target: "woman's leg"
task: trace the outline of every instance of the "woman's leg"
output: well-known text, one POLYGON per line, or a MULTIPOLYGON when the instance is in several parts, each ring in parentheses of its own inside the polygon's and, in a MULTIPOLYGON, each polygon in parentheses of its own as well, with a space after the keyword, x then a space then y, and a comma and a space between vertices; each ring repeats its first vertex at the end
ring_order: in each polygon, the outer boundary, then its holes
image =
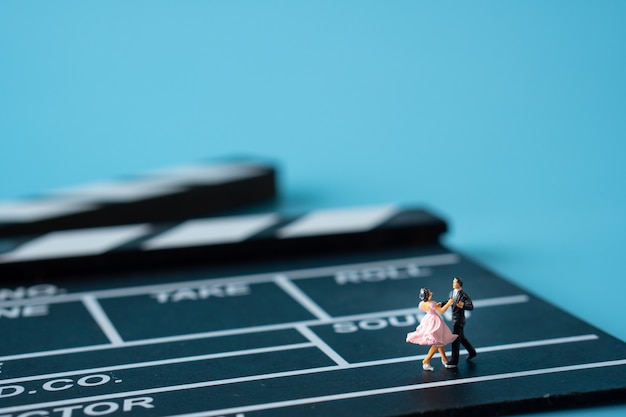
POLYGON ((438 347, 438 350, 441 356, 442 360, 442 361, 444 364, 449 362, 448 358, 446 355, 445 351, 445 347, 438 347))
POLYGON ((433 346, 435 345, 431 346, 427 355, 424 359, 423 362, 423 364, 430 364, 430 360, 437 350, 437 346, 433 346))

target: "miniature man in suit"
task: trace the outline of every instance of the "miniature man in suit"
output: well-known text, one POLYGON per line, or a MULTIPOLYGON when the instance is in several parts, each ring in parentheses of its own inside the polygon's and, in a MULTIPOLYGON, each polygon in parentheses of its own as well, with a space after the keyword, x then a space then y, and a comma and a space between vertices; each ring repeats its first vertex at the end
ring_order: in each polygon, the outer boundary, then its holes
POLYGON ((453 333, 458 335, 457 339, 452 344, 452 359, 444 366, 447 368, 456 368, 459 358, 460 345, 462 344, 468 352, 467 360, 470 360, 476 356, 477 352, 464 335, 465 315, 465 311, 473 310, 473 304, 469 295, 462 290, 463 282, 461 278, 453 278, 453 291, 450 292, 449 298, 453 300, 452 311, 453 333))

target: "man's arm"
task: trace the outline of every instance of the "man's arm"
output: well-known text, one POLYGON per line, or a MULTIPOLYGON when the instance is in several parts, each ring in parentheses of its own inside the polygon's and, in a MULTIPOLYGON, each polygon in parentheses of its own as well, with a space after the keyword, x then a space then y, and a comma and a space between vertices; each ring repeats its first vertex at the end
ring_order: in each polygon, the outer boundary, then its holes
POLYGON ((473 307, 473 303, 470 297, 467 293, 464 292, 463 295, 462 300, 464 304, 463 307, 466 310, 473 310, 474 306, 473 307))

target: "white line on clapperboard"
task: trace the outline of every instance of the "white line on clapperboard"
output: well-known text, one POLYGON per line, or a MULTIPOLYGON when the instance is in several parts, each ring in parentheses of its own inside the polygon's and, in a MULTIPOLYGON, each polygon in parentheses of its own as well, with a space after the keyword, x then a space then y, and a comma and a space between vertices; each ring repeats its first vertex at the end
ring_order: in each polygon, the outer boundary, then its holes
MULTIPOLYGON (((550 374, 598 368, 626 365, 626 359, 556 367, 481 376, 417 384, 342 393, 323 396, 304 398, 223 409, 171 416, 169 417, 207 417, 279 408, 330 401, 401 392, 406 391, 492 381, 550 374)), ((0 413, 10 413, 24 411, 35 408, 59 407, 79 403, 100 401, 137 396, 204 388, 216 385, 218 381, 203 382, 125 392, 43 403, 18 406, 0 409, 0 413)), ((293 372, 274 373, 273 378, 284 377, 337 370, 337 367, 325 367, 293 372)), ((245 377, 232 379, 229 383, 235 383, 263 379, 268 379, 266 374, 261 377, 245 377)))
POLYGON ((298 331, 308 339, 319 349, 323 352, 336 363, 339 367, 344 368, 349 367, 349 363, 342 357, 333 349, 313 332, 307 327, 302 325, 295 326, 298 331))
POLYGON ((331 316, 327 313, 299 288, 293 284, 293 282, 284 275, 278 275, 274 277, 274 282, 294 299, 303 307, 322 322, 329 322, 332 320, 331 316))
POLYGON ((292 270, 278 273, 276 271, 265 273, 188 281, 174 282, 162 284, 110 289, 63 294, 26 299, 0 301, 0 307, 7 307, 15 305, 34 304, 50 304, 74 301, 80 301, 87 295, 93 296, 98 299, 115 298, 150 294, 155 292, 173 290, 181 288, 194 287, 209 285, 220 285, 245 281, 256 283, 272 282, 278 274, 286 276, 293 280, 316 278, 334 274, 338 271, 346 269, 361 269, 402 265, 408 263, 414 263, 421 267, 448 265, 458 263, 461 258, 456 254, 450 253, 438 255, 404 258, 356 264, 348 264, 325 267, 292 270))
POLYGON ((273 409, 331 401, 358 398, 368 396, 381 395, 416 390, 432 388, 467 384, 533 376, 605 367, 626 365, 626 360, 617 360, 615 361, 609 361, 551 368, 533 370, 481 376, 434 382, 358 391, 314 397, 295 399, 247 406, 243 406, 205 412, 199 412, 167 416, 170 417, 209 417, 273 409))
POLYGON ((94 295, 88 295, 83 297, 82 302, 100 327, 111 343, 112 345, 117 346, 123 345, 123 340, 106 314, 97 300, 94 295))
MULTIPOLYGON (((299 326, 311 326, 346 321, 354 321, 408 314, 415 314, 418 310, 414 308, 382 311, 335 317, 329 322, 324 322, 317 320, 308 320, 267 325, 255 326, 182 335, 153 338, 134 341, 127 341, 122 344, 105 344, 27 353, 0 357, 0 361, 16 360, 50 356, 121 348, 201 339, 256 333, 293 329, 299 326)), ((475 308, 523 303, 528 302, 530 297, 523 295, 518 295, 474 300, 475 308)))
MULTIPOLYGON (((31 381, 87 374, 124 370, 184 363, 198 361, 250 355, 317 347, 314 343, 309 342, 284 345, 208 354, 134 363, 53 373, 0 380, 0 385, 20 383, 31 381)), ((288 376, 294 376, 325 371, 385 365, 397 363, 409 362, 422 360, 427 355, 423 354, 353 363, 348 363, 316 368, 266 374, 212 381, 212 385, 220 385, 229 383, 244 382, 288 376)), ((574 343, 597 340, 598 336, 594 334, 582 335, 490 346, 477 348, 477 353, 483 353, 537 347, 561 344, 574 343)), ((468 353, 462 349, 461 354, 468 353)))

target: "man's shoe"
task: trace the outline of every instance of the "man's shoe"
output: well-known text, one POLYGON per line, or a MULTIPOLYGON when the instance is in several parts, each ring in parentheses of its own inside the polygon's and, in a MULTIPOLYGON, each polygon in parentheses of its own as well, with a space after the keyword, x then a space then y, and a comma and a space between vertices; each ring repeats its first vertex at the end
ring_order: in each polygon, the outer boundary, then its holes
POLYGON ((457 366, 458 365, 454 364, 447 362, 449 363, 445 363, 444 366, 445 368, 450 369, 456 368, 457 366))

